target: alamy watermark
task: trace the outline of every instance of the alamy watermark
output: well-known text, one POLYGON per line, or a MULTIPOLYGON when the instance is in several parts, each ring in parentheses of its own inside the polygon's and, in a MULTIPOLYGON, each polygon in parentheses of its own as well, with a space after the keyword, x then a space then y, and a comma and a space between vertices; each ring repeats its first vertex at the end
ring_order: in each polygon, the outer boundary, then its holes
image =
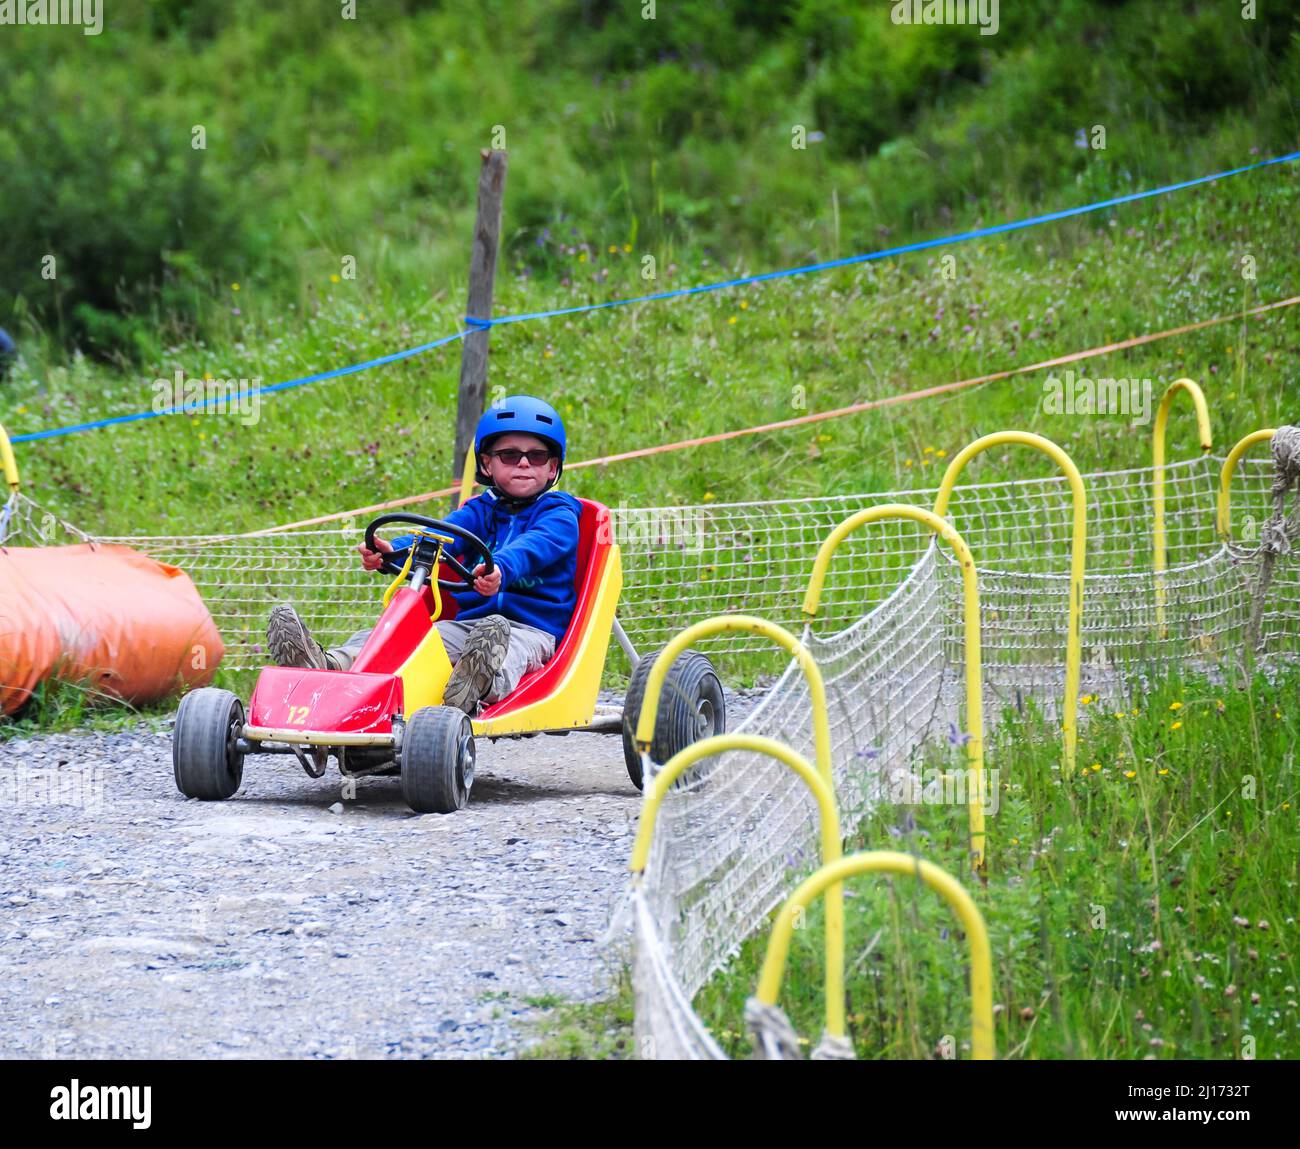
POLYGON ((0 25, 81 25, 84 36, 100 35, 103 29, 102 0, 0 0, 0 25))
POLYGON ((1076 376, 1073 370, 1066 370, 1063 379, 1051 374, 1043 382, 1043 396, 1039 406, 1040 412, 1051 415, 1122 415, 1128 417, 1132 426, 1150 423, 1153 383, 1151 379, 1108 378, 1092 379, 1085 376, 1076 376))
POLYGON ((50 1093, 51 1102, 49 1113, 51 1120, 104 1120, 125 1122, 129 1121, 134 1129, 145 1130, 151 1127, 151 1086, 101 1085, 81 1085, 79 1079, 73 1077, 68 1085, 54 1087, 50 1093))
POLYGON ((977 800, 986 815, 996 815, 1000 806, 999 769, 977 771, 972 768, 958 768, 949 770, 930 769, 913 773, 899 773, 882 780, 882 799, 888 803, 898 805, 943 805, 968 806, 977 800))
POLYGON ((177 368, 172 379, 158 378, 152 384, 154 395, 152 409, 159 414, 171 412, 193 414, 237 414, 245 426, 256 424, 260 418, 261 376, 250 379, 186 378, 182 370, 177 368))
POLYGON ((898 0, 892 4, 890 16, 892 22, 897 25, 979 25, 980 35, 996 35, 999 27, 999 0, 898 0))
POLYGON ((611 515, 609 527, 599 541, 625 547, 631 545, 646 549, 656 549, 679 553, 699 554, 705 550, 707 516, 703 509, 697 506, 665 507, 645 509, 628 507, 625 501, 621 501, 616 511, 611 515))
POLYGON ((20 766, 15 768, 0 770, 0 807, 46 807, 58 805, 68 805, 90 810, 98 810, 103 806, 105 778, 103 769, 99 766, 37 769, 20 766))

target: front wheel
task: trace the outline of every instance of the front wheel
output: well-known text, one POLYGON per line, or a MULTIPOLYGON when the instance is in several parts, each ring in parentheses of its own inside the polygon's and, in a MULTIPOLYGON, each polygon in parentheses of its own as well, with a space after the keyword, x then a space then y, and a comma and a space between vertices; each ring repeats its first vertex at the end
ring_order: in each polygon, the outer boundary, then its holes
POLYGON ((453 707, 433 706, 416 710, 407 721, 403 735, 401 754, 401 783, 404 797, 410 807, 418 813, 453 813, 467 804, 474 779, 475 747, 470 718, 462 711, 453 707))
MULTIPOLYGON (((721 683, 709 659, 696 651, 687 651, 677 658, 666 675, 660 695, 650 756, 655 764, 664 765, 677 753, 696 741, 726 732, 725 700, 721 683)), ((655 660, 654 655, 641 658, 633 672, 625 701, 622 736, 626 767, 632 783, 640 790, 644 784, 642 761, 635 744, 635 732, 640 716, 647 681, 655 660)))
POLYGON ((238 789, 242 780, 244 754, 235 748, 245 722, 243 704, 231 691, 205 686, 192 691, 182 699, 175 720, 173 732, 173 761, 175 781, 180 792, 188 797, 206 800, 223 800, 232 796, 238 789))

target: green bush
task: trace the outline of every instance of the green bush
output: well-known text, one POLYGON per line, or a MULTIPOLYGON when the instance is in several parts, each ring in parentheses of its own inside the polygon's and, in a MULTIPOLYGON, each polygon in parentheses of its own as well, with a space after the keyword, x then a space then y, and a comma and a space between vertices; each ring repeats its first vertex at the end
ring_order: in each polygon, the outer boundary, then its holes
POLYGON ((758 267, 863 249, 1010 212, 1181 177, 1250 151, 1269 154, 1295 146, 1292 97, 1300 78, 1300 11, 1269 3, 1249 22, 1230 4, 1160 0, 1034 0, 1002 5, 996 37, 968 27, 894 26, 887 3, 834 0, 657 5, 655 20, 623 0, 365 0, 355 21, 313 0, 171 0, 149 5, 122 0, 98 39, 55 28, 12 29, 0 42, 0 191, 10 239, 0 247, 0 274, 18 310, 0 300, 0 320, 28 314, 69 345, 137 360, 175 331, 216 333, 237 328, 229 283, 255 288, 264 302, 317 300, 345 254, 357 258, 359 286, 398 298, 426 301, 431 290, 461 290, 480 149, 501 124, 511 153, 504 241, 511 267, 559 281, 575 273, 568 247, 628 243, 666 263, 685 251, 758 267), (1109 132, 1104 154, 1076 146, 1077 133, 1099 123, 1109 132), (58 256, 58 279, 41 279, 41 256, 58 256), (794 124, 813 133, 806 149, 791 148, 794 124), (207 150, 190 148, 193 125, 207 128, 207 150))

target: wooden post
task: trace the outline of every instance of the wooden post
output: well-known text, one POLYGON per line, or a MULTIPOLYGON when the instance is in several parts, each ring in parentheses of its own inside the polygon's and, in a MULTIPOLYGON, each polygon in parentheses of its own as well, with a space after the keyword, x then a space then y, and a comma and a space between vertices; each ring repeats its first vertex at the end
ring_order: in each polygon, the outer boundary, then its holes
MULTIPOLYGON (((492 314, 494 281, 497 262, 504 187, 507 167, 507 151, 483 149, 481 153, 482 163, 478 185, 478 202, 471 257, 466 316, 473 318, 490 319, 492 314)), ((467 451, 472 451, 475 427, 485 408, 490 328, 474 329, 463 338, 455 445, 452 472, 452 480, 459 483, 467 451)), ((457 500, 454 496, 450 505, 455 508, 457 500)))

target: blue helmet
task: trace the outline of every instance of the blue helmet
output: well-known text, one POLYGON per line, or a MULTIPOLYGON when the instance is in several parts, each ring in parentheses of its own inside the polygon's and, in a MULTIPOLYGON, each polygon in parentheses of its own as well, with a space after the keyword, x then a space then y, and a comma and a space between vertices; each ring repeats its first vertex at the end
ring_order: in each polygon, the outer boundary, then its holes
POLYGON ((531 396, 510 396, 491 405, 481 417, 476 427, 474 449, 477 482, 490 486, 492 479, 482 470, 481 455, 489 448, 491 441, 499 435, 514 432, 530 434, 547 441, 558 453, 559 461, 555 482, 559 481, 563 468, 566 450, 566 438, 563 423, 558 413, 548 403, 531 396))

